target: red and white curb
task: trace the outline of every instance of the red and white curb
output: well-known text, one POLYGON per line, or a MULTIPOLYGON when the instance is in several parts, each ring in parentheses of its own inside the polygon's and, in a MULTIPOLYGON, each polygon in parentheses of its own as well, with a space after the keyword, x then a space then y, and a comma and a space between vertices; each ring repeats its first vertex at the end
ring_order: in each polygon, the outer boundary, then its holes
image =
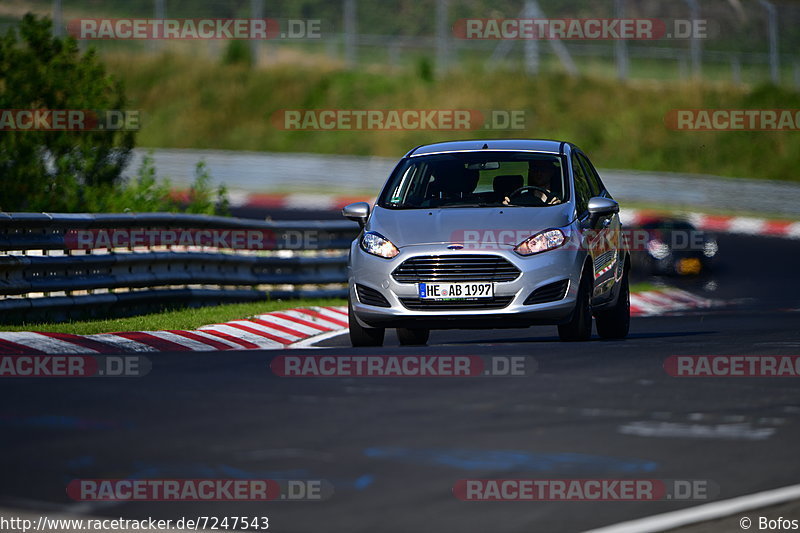
POLYGON ((271 209, 302 210, 324 210, 337 211, 349 204, 362 201, 371 204, 375 203, 375 198, 368 196, 334 196, 322 194, 302 193, 274 194, 263 194, 232 191, 229 195, 231 206, 236 207, 271 209))
MULTIPOLYGON (((624 225, 637 225, 655 216, 676 216, 685 218, 699 229, 714 232, 783 237, 796 239, 800 238, 800 221, 737 216, 715 215, 693 212, 680 214, 650 210, 635 210, 623 209, 620 214, 624 225)), ((295 210, 323 210, 338 211, 348 204, 361 201, 373 204, 376 198, 365 196, 333 196, 321 194, 298 193, 278 194, 264 194, 240 192, 231 192, 231 205, 239 207, 295 210)))
POLYGON ((666 216, 674 216, 686 219, 699 229, 712 232, 742 234, 779 237, 796 239, 800 238, 800 222, 796 221, 734 216, 713 215, 694 212, 682 214, 672 214, 655 211, 639 210, 622 210, 620 214, 623 224, 635 226, 655 217, 666 216))
POLYGON ((192 331, 181 330, 122 332, 81 336, 72 334, 41 332, 0 332, 0 354, 17 354, 24 355, 47 354, 104 354, 138 352, 218 351, 256 349, 280 349, 306 346, 310 340, 318 341, 334 333, 338 334, 347 328, 348 319, 346 306, 331 306, 283 310, 220 324, 207 325, 192 331))
MULTIPOLYGON (((348 325, 347 309, 343 306, 331 306, 283 310, 225 323, 204 326, 192 331, 180 330, 124 332, 85 335, 45 332, 0 332, 0 354, 34 355, 39 354, 107 354, 136 352, 223 351, 231 350, 305 348, 327 338, 345 333, 348 325)), ((631 294, 631 316, 655 316, 718 307, 724 302, 707 299, 682 290, 669 288, 631 294)))
MULTIPOLYGON (((634 226, 654 217, 673 216, 686 219, 699 229, 715 232, 782 237, 796 239, 800 238, 800 221, 724 215, 714 215, 696 212, 680 213, 652 210, 623 209, 620 214, 623 224, 634 226)), ((335 196, 305 193, 264 194, 231 191, 231 206, 238 207, 294 210, 323 210, 338 211, 348 204, 361 201, 374 204, 375 198, 367 196, 335 196)))
POLYGON ((671 288, 657 290, 645 291, 630 294, 630 301, 631 316, 657 316, 724 306, 724 301, 704 298, 683 290, 671 288))

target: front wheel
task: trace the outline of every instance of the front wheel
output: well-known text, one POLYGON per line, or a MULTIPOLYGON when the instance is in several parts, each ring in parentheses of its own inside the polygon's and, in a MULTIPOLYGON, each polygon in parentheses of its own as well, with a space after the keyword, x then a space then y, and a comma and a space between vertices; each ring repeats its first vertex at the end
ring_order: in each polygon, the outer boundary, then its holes
POLYGON ((424 345, 428 342, 430 331, 429 329, 417 329, 397 328, 397 336, 401 345, 424 345))
POLYGON ((591 338, 592 326, 591 298, 592 288, 591 272, 585 272, 581 279, 576 300, 575 308, 569 322, 558 326, 559 337, 563 341, 575 342, 576 341, 586 341, 591 338))
POLYGON ((629 332, 630 320, 630 292, 627 268, 620 283, 620 290, 616 304, 610 309, 599 312, 595 315, 597 332, 599 336, 605 339, 622 339, 626 338, 629 332))
POLYGON ((353 311, 352 306, 348 304, 348 320, 350 341, 353 347, 379 347, 383 345, 385 333, 385 328, 373 328, 361 326, 357 320, 353 311))

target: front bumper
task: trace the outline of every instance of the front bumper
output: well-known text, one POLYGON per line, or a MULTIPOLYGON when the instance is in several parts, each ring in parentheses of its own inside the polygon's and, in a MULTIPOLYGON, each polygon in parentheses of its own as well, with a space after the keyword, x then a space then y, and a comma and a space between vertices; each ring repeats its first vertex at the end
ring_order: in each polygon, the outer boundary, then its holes
POLYGON ((527 257, 519 256, 509 248, 501 250, 448 250, 441 244, 405 247, 396 258, 388 260, 365 253, 355 244, 351 250, 349 273, 350 302, 357 319, 365 325, 373 327, 410 327, 436 329, 477 329, 524 327, 541 324, 559 324, 568 321, 574 308, 585 252, 562 248, 527 257), (418 283, 399 283, 390 274, 405 261, 417 256, 444 255, 465 255, 487 255, 503 257, 522 272, 514 281, 495 282, 495 297, 511 297, 510 303, 499 309, 429 310, 412 310, 403 305, 400 298, 418 298, 418 283), (535 289, 564 280, 570 280, 565 296, 557 301, 525 305, 524 301, 535 289), (388 308, 361 303, 355 289, 356 283, 378 292, 390 303, 388 308))

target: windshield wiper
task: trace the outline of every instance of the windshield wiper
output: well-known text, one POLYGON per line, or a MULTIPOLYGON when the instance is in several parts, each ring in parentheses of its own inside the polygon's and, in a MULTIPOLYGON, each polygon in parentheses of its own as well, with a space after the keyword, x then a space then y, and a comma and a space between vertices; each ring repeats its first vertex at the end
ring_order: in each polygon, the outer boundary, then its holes
POLYGON ((457 204, 443 205, 437 207, 439 208, 471 208, 494 207, 507 207, 500 203, 472 203, 470 204, 457 204))

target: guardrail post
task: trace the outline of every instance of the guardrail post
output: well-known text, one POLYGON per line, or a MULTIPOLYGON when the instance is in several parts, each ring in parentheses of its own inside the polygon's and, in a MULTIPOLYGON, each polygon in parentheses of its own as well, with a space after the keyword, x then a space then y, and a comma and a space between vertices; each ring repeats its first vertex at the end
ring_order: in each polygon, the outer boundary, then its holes
POLYGON ((732 53, 730 57, 731 69, 731 78, 733 83, 738 84, 742 84, 742 78, 741 63, 738 56, 732 53))
MULTIPOLYGON (((250 19, 264 19, 264 0, 251 0, 250 5, 250 19)), ((259 53, 262 47, 262 42, 258 39, 250 39, 250 52, 252 65, 257 66, 259 62, 259 53)))
MULTIPOLYGON (((157 20, 161 20, 165 19, 166 15, 166 0, 154 0, 154 18, 157 20)), ((150 39, 150 46, 152 50, 156 50, 161 48, 161 41, 157 39, 150 39)))
MULTIPOLYGON (((533 36, 534 38, 527 39, 524 44, 525 62, 525 70, 528 75, 534 75, 539 73, 540 67, 540 45, 538 36, 533 36)), ((525 7, 523 13, 523 18, 528 19, 536 18, 534 16, 535 8, 532 0, 526 0, 525 7)))
POLYGON ((699 18, 699 6, 697 0, 686 0, 689 7, 690 13, 689 17, 691 26, 690 45, 690 51, 692 71, 692 76, 696 78, 700 78, 702 74, 702 54, 701 41, 695 33, 695 23, 699 18))
MULTIPOLYGON (((615 54, 618 80, 627 80, 629 73, 629 59, 627 45, 627 41, 623 39, 617 39, 615 42, 615 54)), ((618 19, 624 19, 625 15, 625 0, 615 0, 614 5, 614 16, 618 19)))
POLYGON ((52 31, 54 37, 61 37, 63 28, 63 21, 62 0, 53 0, 52 15, 52 31))
POLYGON ((436 67, 439 74, 443 74, 448 70, 449 56, 449 41, 447 20, 448 16, 448 0, 436 0, 436 67))
POLYGON ((344 35, 344 55, 346 65, 351 68, 355 66, 357 61, 357 23, 356 0, 343 0, 343 17, 344 21, 343 25, 344 35))
POLYGON ((778 21, 777 10, 775 6, 772 2, 765 0, 759 0, 759 2, 766 11, 768 18, 769 50, 770 66, 771 80, 776 85, 780 83, 778 40, 778 21))

